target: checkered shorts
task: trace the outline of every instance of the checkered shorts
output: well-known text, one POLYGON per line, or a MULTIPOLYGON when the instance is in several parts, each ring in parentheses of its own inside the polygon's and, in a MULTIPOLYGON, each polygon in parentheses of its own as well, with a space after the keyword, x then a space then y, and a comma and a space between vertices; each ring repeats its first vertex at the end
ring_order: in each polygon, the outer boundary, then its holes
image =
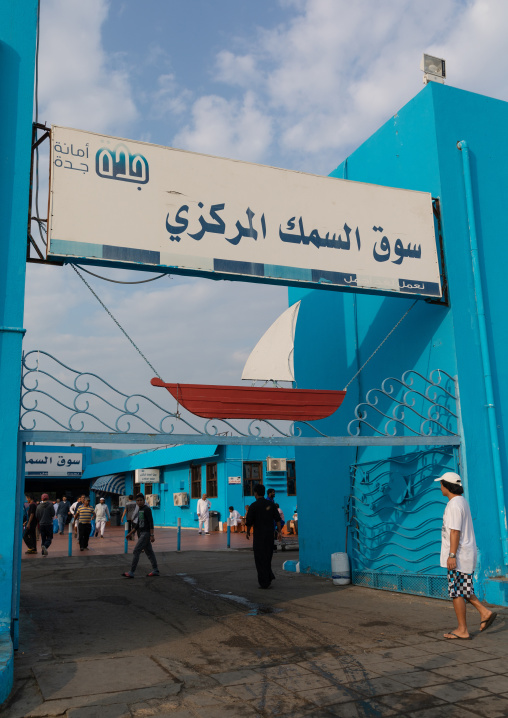
POLYGON ((457 597, 467 598, 474 595, 473 578, 472 574, 463 573, 457 570, 448 570, 448 590, 450 598, 459 598, 457 597))

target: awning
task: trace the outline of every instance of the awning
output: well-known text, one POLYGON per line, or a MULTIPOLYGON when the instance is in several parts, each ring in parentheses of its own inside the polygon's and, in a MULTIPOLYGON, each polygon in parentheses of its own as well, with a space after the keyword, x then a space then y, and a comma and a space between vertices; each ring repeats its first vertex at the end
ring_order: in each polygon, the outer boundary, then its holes
POLYGON ((99 477, 91 487, 91 490, 123 495, 125 494, 125 474, 113 474, 99 477))

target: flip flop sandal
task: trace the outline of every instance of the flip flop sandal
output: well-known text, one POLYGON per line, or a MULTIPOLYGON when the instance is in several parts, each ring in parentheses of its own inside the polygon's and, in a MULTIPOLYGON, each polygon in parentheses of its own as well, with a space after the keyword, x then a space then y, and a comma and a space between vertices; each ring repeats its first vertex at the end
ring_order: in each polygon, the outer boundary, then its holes
POLYGON ((445 640, 472 640, 472 636, 464 637, 459 636, 453 632, 449 632, 449 636, 454 636, 454 638, 453 639, 448 637, 448 636, 444 636, 445 640))
POLYGON ((484 621, 481 622, 481 627, 484 623, 485 625, 480 629, 480 633, 486 630, 492 625, 495 620, 497 616, 497 613, 493 612, 489 618, 484 621))

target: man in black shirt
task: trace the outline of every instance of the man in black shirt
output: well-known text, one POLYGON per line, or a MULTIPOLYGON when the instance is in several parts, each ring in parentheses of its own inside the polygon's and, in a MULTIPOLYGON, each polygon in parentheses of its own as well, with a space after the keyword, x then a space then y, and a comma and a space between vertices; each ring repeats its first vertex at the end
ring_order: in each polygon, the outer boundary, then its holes
POLYGON ((37 525, 36 514, 37 505, 33 497, 27 495, 26 498, 28 502, 27 513, 27 520, 24 528, 23 539, 28 549, 25 553, 30 554, 37 554, 37 548, 36 529, 37 525))
POLYGON ((48 549, 52 542, 53 536, 54 504, 49 499, 49 495, 45 492, 41 497, 41 502, 36 510, 36 518, 39 524, 39 528, 41 539, 41 551, 44 557, 48 555, 48 549))
POLYGON ((258 575, 259 588, 268 589, 272 581, 275 577, 271 568, 271 564, 273 553, 274 521, 277 527, 277 532, 279 539, 281 528, 280 515, 275 507, 274 503, 264 498, 265 494, 265 487, 259 484, 254 487, 255 502, 249 506, 246 518, 247 533, 245 538, 249 539, 251 528, 255 529, 253 543, 255 563, 258 575))
POLYGON ((154 526, 151 508, 145 504, 145 499, 143 494, 139 493, 136 497, 136 503, 139 510, 133 519, 134 527, 128 535, 127 533, 127 540, 137 530, 138 540, 134 548, 132 562, 130 571, 122 574, 125 578, 134 578, 134 574, 141 554, 143 549, 152 566, 152 571, 146 575, 150 577, 159 576, 159 572, 156 558, 151 544, 155 541, 154 532, 154 526))

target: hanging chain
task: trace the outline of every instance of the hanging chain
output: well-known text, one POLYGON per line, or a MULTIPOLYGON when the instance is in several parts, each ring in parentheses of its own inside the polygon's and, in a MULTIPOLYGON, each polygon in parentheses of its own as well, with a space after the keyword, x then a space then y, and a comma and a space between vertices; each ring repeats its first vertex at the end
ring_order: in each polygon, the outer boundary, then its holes
POLYGON ((70 265, 107 313, 139 354, 159 379, 161 378, 159 374, 125 330, 111 312, 74 265, 71 262, 70 265))
POLYGON ((365 362, 358 370, 344 388, 345 392, 349 386, 371 360, 384 344, 391 335, 401 323, 409 313, 419 300, 415 300, 413 303, 404 314, 383 340, 365 362))

